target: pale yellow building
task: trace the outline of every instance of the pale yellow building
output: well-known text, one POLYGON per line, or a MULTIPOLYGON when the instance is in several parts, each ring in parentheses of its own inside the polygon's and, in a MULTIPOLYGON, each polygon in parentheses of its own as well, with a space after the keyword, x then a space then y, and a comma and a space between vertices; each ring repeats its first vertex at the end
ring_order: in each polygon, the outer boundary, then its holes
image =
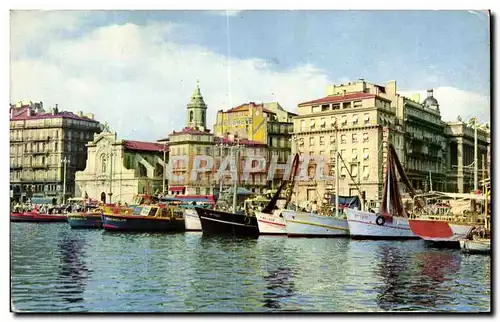
POLYGON ((11 198, 17 201, 25 202, 32 197, 45 197, 61 203, 64 190, 67 198, 75 193, 75 186, 74 182, 75 172, 84 169, 87 155, 86 143, 91 140, 95 134, 101 132, 101 124, 95 120, 93 114, 74 113, 65 111, 60 111, 57 106, 45 112, 42 102, 37 103, 29 101, 16 103, 10 106, 10 176, 11 198), (62 187, 66 180, 66 190, 62 187))
MULTIPOLYGON (((293 117, 298 115, 287 111, 277 102, 256 104, 251 102, 240 105, 226 111, 218 110, 216 123, 214 127, 215 136, 234 135, 242 139, 246 139, 267 145, 267 157, 269 161, 275 158, 278 164, 285 164, 290 156, 291 152, 291 138, 293 130, 293 117)), ((278 170, 275 176, 270 184, 276 186, 282 180, 283 171, 278 170)))

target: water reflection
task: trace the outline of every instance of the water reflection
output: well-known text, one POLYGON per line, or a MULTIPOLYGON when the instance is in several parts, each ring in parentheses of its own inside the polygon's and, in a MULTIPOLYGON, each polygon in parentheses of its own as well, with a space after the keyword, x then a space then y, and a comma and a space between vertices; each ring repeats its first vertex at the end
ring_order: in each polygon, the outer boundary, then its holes
POLYGON ((451 281, 450 275, 456 274, 460 268, 460 261, 461 257, 455 253, 443 251, 427 251, 416 253, 411 257, 394 247, 381 247, 381 260, 378 273, 384 283, 380 290, 377 298, 379 308, 386 310, 438 310, 441 306, 450 304, 453 300, 447 295, 451 291, 450 287, 446 285, 446 282, 451 281))
POLYGON ((267 272, 269 273, 264 279, 266 283, 266 287, 267 291, 263 294, 264 300, 263 306, 268 308, 275 309, 281 309, 283 306, 281 299, 294 296, 296 294, 295 289, 295 285, 292 278, 292 272, 289 268, 283 267, 277 268, 279 269, 267 272))
POLYGON ((83 259, 85 256, 84 248, 85 244, 84 241, 77 238, 73 238, 64 236, 59 245, 60 253, 60 270, 59 274, 61 283, 56 288, 56 292, 60 294, 61 298, 69 303, 80 303, 84 301, 83 295, 90 272, 83 259))

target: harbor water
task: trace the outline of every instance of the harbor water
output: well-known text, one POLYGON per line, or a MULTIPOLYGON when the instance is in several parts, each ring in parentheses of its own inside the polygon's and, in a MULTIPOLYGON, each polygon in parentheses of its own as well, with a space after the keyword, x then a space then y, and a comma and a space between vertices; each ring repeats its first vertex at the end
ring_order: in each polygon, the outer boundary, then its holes
POLYGON ((112 233, 101 230, 72 230, 67 223, 40 224, 30 223, 11 223, 11 302, 14 311, 31 312, 271 312, 275 311, 326 312, 422 311, 475 312, 489 311, 491 286, 490 273, 491 257, 481 255, 463 255, 460 250, 433 248, 421 240, 403 241, 390 241, 352 240, 348 238, 288 238, 284 236, 262 236, 257 239, 235 239, 224 237, 204 236, 200 233, 152 234, 112 233))

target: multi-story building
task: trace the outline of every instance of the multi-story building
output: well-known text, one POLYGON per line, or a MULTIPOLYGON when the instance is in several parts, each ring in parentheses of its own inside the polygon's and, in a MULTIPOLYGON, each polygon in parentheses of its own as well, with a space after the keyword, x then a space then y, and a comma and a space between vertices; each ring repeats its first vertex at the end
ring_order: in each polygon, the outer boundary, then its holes
POLYGON ((441 118, 438 101, 433 96, 433 90, 429 89, 425 100, 421 103, 418 95, 410 99, 405 97, 399 96, 400 105, 403 109, 405 132, 405 167, 406 173, 413 187, 417 190, 426 191, 430 190, 439 191, 445 191, 446 189, 448 147, 447 138, 444 131, 445 125, 441 118))
MULTIPOLYGON (((402 117, 397 105, 396 94, 396 83, 393 81, 384 86, 368 83, 361 79, 357 82, 331 86, 327 87, 327 96, 322 98, 298 104, 299 115, 294 118, 294 140, 293 151, 297 151, 303 155, 322 157, 329 160, 330 167, 325 174, 334 175, 336 144, 340 155, 339 174, 339 195, 365 195, 366 200, 377 200, 381 199, 384 170, 384 161, 387 156, 387 143, 392 142, 400 158, 404 163, 404 147, 402 117)), ((308 180, 299 182, 298 198, 312 200, 321 199, 326 192, 334 192, 335 186, 334 182, 308 180)), ((311 177, 315 172, 316 162, 312 162, 308 170, 311 177)))
MULTIPOLYGON (((459 121, 446 123, 445 132, 448 138, 448 145, 449 149, 447 161, 448 174, 447 183, 447 190, 452 192, 467 193, 474 189, 474 127, 460 120, 459 121)), ((489 129, 482 126, 477 126, 477 153, 478 183, 482 177, 482 160, 484 157, 486 163, 488 158, 489 140, 490 136, 489 129)), ((478 184, 478 189, 482 186, 478 184)))
POLYGON ((101 132, 101 124, 95 120, 93 114, 74 113, 65 111, 59 111, 57 106, 46 113, 43 107, 43 103, 20 102, 10 106, 10 171, 11 193, 14 200, 24 202, 30 197, 37 196, 52 197, 61 201, 63 192, 66 191, 67 196, 72 196, 75 190, 74 181, 75 172, 84 169, 87 155, 86 143, 93 138, 94 134, 101 132), (64 181, 66 181, 66 189, 62 189, 64 181))
MULTIPOLYGON (((198 85, 187 107, 187 126, 180 131, 174 131, 168 138, 170 150, 170 170, 178 179, 169 181, 169 194, 192 195, 212 195, 218 193, 219 185, 215 175, 223 158, 229 153, 236 142, 246 149, 240 149, 242 161, 246 155, 265 155, 267 144, 246 138, 238 138, 238 132, 234 135, 217 137, 206 128, 206 106, 201 93, 198 85), (199 173, 195 180, 191 180, 191 175, 196 157, 204 155, 214 158, 214 163, 211 171, 199 173), (181 159, 187 156, 187 160, 181 159)), ((246 183, 251 190, 259 192, 267 185, 265 173, 256 173, 251 175, 250 180, 246 183)), ((222 180, 224 186, 230 184, 231 179, 230 175, 222 180)), ((207 166, 203 162, 202 166, 207 166)))
POLYGON ((168 161, 168 146, 165 144, 127 140, 118 140, 116 134, 108 130, 94 136, 93 140, 87 144, 88 154, 85 170, 76 172, 75 176, 76 188, 75 196, 89 198, 107 203, 118 202, 125 203, 131 203, 135 195, 144 193, 157 194, 162 192, 167 179, 164 175, 164 166, 168 161))
MULTIPOLYGON (((276 159, 279 164, 286 163, 291 152, 291 136, 293 129, 293 123, 292 119, 296 114, 287 111, 277 102, 257 104, 251 102, 240 105, 226 111, 218 110, 216 123, 214 127, 214 131, 216 136, 234 135, 240 138, 262 143, 267 145, 268 149, 268 156, 269 160, 276 159)), ((274 185, 282 179, 283 172, 278 170, 270 185, 274 185)))

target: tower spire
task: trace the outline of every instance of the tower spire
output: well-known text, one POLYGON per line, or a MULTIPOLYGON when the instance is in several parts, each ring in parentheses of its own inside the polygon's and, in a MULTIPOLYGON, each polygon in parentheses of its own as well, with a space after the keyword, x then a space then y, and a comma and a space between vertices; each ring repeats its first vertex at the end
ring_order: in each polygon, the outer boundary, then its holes
POLYGON ((197 85, 192 96, 188 105, 187 106, 188 113, 187 118, 187 126, 194 128, 202 128, 202 129, 206 128, 206 112, 207 106, 204 101, 199 85, 199 79, 197 79, 197 85))

